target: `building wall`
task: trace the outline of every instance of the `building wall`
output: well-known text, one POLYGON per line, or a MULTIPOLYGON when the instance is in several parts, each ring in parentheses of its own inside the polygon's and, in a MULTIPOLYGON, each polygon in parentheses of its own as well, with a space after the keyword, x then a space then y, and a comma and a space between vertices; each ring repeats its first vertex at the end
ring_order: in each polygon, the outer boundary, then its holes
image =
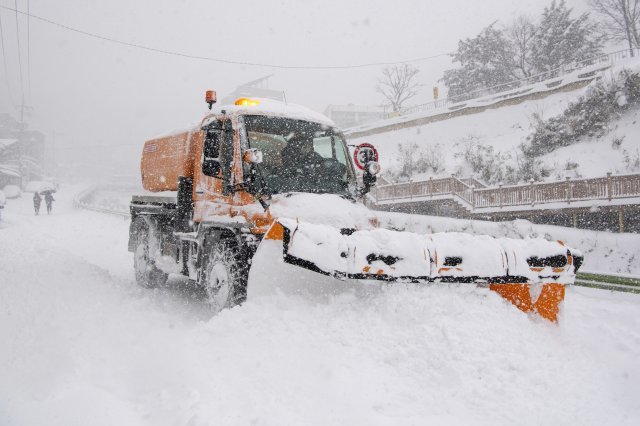
POLYGON ((0 139, 18 139, 18 142, 7 149, 0 150, 0 164, 19 164, 20 171, 23 177, 24 181, 35 179, 41 179, 43 176, 43 167, 45 160, 45 137, 41 132, 33 130, 21 130, 20 123, 8 114, 0 114, 0 139))
POLYGON ((367 106, 347 105, 330 105, 325 110, 324 114, 330 118, 340 128, 346 128, 368 123, 383 119, 386 115, 383 108, 367 106))

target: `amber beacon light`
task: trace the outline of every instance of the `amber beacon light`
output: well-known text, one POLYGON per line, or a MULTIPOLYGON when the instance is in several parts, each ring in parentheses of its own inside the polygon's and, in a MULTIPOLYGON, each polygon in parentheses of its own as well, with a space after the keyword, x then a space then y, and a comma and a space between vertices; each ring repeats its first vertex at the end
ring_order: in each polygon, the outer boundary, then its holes
POLYGON ((239 98, 235 101, 235 105, 242 106, 255 106, 261 104, 259 103, 261 102, 256 99, 246 98, 242 97, 244 98, 239 98))
POLYGON ((216 103, 217 99, 217 95, 215 91, 213 90, 207 90, 205 94, 205 100, 208 105, 209 105, 209 109, 211 109, 213 104, 216 103))

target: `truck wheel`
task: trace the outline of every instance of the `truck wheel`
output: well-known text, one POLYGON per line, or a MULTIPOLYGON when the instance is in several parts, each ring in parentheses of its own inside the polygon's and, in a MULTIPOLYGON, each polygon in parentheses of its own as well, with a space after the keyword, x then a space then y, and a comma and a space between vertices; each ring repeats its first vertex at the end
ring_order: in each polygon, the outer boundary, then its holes
POLYGON ((142 222, 136 229, 136 243, 134 253, 134 267, 136 280, 137 284, 145 288, 154 288, 165 284, 168 278, 168 275, 155 266, 155 262, 150 255, 150 233, 148 225, 142 222))
POLYGON ((207 251, 204 268, 200 276, 200 283, 206 292, 209 305, 212 311, 216 313, 223 309, 232 307, 245 301, 248 276, 248 263, 242 259, 242 255, 235 242, 230 239, 222 239, 215 242, 207 251))

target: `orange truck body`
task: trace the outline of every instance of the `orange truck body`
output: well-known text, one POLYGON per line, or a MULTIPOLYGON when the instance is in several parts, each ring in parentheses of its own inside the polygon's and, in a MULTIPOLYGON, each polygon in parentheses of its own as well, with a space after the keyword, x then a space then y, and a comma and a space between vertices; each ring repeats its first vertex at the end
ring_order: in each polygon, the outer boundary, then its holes
MULTIPOLYGON (((206 221, 216 216, 244 217, 252 225, 251 232, 255 234, 264 234, 275 220, 268 211, 261 211, 255 208, 256 201, 254 197, 245 191, 239 191, 233 194, 223 194, 222 181, 219 177, 210 177, 203 174, 201 162, 205 132, 199 126, 176 134, 150 139, 144 143, 140 166, 143 189, 152 192, 177 191, 180 176, 194 180, 192 196, 194 212, 193 221, 197 223, 206 221)), ((240 140, 237 125, 233 125, 233 158, 231 173, 238 183, 243 180, 240 140)), ((208 115, 203 119, 203 123, 216 116, 208 115)), ((232 116, 230 120, 237 124, 237 116, 232 116)))
POLYGON ((146 141, 143 148, 141 164, 141 177, 143 188, 150 192, 173 191, 178 191, 178 176, 193 177, 196 159, 197 139, 201 137, 200 132, 188 131, 179 134, 153 139, 146 141))

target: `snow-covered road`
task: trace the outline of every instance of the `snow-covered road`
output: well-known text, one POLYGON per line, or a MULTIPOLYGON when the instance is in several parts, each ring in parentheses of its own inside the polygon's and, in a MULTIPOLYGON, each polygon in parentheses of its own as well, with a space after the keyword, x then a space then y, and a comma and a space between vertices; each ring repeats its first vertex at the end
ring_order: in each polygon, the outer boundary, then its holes
POLYGON ((261 297, 211 318, 199 293, 174 279, 168 287, 152 291, 137 288, 133 279, 131 254, 126 251, 128 220, 71 208, 72 187, 59 191, 52 216, 33 216, 29 196, 8 202, 0 228, 0 425, 296 425, 303 424, 406 425, 442 424, 569 425, 636 424, 640 423, 640 296, 580 288, 570 288, 559 326, 531 319, 490 292, 467 286, 430 287, 394 286, 367 296, 344 294, 323 302, 285 294, 261 297))

